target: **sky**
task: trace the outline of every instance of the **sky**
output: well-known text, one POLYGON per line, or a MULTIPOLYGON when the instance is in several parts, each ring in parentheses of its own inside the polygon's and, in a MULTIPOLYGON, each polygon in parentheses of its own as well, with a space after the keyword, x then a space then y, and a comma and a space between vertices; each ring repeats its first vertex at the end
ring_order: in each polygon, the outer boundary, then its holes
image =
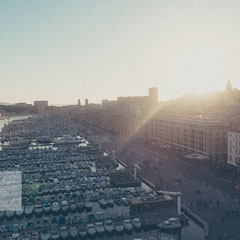
POLYGON ((103 99, 115 99, 119 96, 147 95, 149 87, 159 87, 159 101, 180 97, 186 93, 203 93, 224 89, 229 77, 234 88, 240 88, 240 0, 97 0, 1 0, 0 5, 0 102, 26 102, 31 103, 35 100, 48 100, 50 104, 75 104, 79 98, 83 102, 86 97, 91 102, 99 103, 103 99))

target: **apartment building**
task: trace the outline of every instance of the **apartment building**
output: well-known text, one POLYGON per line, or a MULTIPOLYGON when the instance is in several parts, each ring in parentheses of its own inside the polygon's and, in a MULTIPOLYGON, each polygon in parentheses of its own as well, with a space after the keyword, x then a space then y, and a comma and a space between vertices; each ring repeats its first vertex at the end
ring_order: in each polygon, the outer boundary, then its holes
POLYGON ((236 167, 240 167, 240 129, 234 129, 236 130, 229 131, 228 134, 228 158, 227 163, 231 165, 236 167))
POLYGON ((81 116, 82 121, 84 121, 103 128, 106 129, 111 130, 122 138, 127 138, 131 137, 140 138, 144 138, 146 130, 144 129, 146 120, 148 119, 152 111, 157 107, 158 101, 158 88, 149 88, 148 96, 121 97, 118 97, 117 100, 109 100, 105 99, 102 101, 102 105, 99 105, 95 107, 88 106, 81 111, 82 118, 81 116))
POLYGON ((189 119, 178 117, 166 116, 155 116, 149 120, 148 125, 148 138, 157 141, 160 145, 160 143, 167 144, 182 152, 182 154, 198 153, 206 157, 210 160, 215 161, 222 161, 226 160, 227 154, 227 132, 225 126, 219 122, 213 120, 189 119))

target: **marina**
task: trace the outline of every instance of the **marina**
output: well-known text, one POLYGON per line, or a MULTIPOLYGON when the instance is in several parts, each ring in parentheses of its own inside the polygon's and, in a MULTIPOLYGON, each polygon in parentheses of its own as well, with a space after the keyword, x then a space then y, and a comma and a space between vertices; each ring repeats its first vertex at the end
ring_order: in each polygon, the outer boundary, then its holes
POLYGON ((203 230, 183 214, 178 218, 177 209, 175 201, 171 196, 165 195, 160 196, 145 184, 138 179, 137 184, 130 172, 113 157, 98 146, 85 140, 81 132, 78 124, 72 122, 70 127, 65 118, 59 120, 46 118, 26 117, 17 121, 9 120, 8 125, 1 123, 4 127, 1 132, 2 146, 6 146, 10 142, 20 138, 29 143, 19 143, 17 147, 3 147, 0 152, 0 171, 22 171, 22 209, 18 211, 0 211, 0 239, 106 239, 147 239, 170 240, 191 239, 191 234, 198 232, 196 239, 203 240, 203 230), (116 179, 122 183, 121 175, 128 179, 127 184, 116 184, 116 179), (102 162, 110 163, 103 166, 102 162))

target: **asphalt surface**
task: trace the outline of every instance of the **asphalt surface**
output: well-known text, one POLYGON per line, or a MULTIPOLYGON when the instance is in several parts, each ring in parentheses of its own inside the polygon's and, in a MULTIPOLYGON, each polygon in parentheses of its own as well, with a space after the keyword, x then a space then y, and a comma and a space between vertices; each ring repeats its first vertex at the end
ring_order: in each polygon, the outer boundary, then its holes
MULTIPOLYGON (((208 222, 210 231, 209 238, 213 240, 231 239, 236 240, 240 239, 240 206, 238 200, 238 193, 235 188, 235 184, 224 179, 217 177, 206 170, 206 166, 202 166, 199 164, 188 163, 180 159, 173 154, 169 155, 158 153, 149 149, 146 144, 137 142, 133 140, 123 143, 113 136, 108 134, 113 141, 113 143, 101 143, 102 147, 110 151, 115 150, 117 158, 129 165, 137 163, 143 168, 138 172, 163 190, 172 191, 181 191, 183 195, 182 203, 189 207, 193 212, 208 222), (144 165, 143 162, 147 162, 149 163, 144 165), (158 163, 156 163, 156 159, 158 159, 158 163)), ((103 130, 94 129, 94 134, 99 135, 106 135, 103 130)))

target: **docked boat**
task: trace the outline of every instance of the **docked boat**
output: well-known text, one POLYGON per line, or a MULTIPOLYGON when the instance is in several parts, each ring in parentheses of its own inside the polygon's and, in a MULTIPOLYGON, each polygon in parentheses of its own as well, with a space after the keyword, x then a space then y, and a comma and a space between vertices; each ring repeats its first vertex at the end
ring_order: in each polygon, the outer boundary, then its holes
POLYGON ((68 207, 68 202, 64 200, 62 201, 61 202, 61 209, 65 214, 68 210, 69 206, 68 207))
POLYGON ((181 228, 181 224, 178 218, 170 218, 166 221, 163 221, 165 222, 159 224, 158 227, 163 231, 169 232, 173 232, 177 231, 181 228))
POLYGON ((15 140, 9 141, 8 145, 5 144, 1 145, 2 149, 6 150, 9 149, 21 149, 28 148, 31 142, 31 141, 23 139, 19 139, 15 140))
POLYGON ((52 205, 52 212, 56 214, 57 213, 60 211, 60 207, 58 202, 53 202, 52 205))
POLYGON ((40 137, 39 137, 35 140, 39 143, 46 143, 44 144, 49 143, 51 142, 51 140, 49 136, 42 136, 40 137))
POLYGON ((122 202, 121 203, 121 199, 117 198, 115 198, 114 201, 115 204, 119 206, 120 206, 122 202))
POLYGON ((43 209, 46 214, 50 213, 51 211, 51 205, 50 201, 46 200, 45 200, 43 204, 43 209))
POLYGON ((141 229, 142 224, 139 218, 133 218, 132 221, 131 221, 134 228, 134 229, 139 230, 141 229))
POLYGON ((108 233, 112 233, 114 229, 114 227, 113 223, 111 219, 107 219, 109 220, 105 220, 104 225, 105 231, 108 233))
POLYGON ((5 211, 0 211, 0 220, 2 220, 3 219, 5 215, 5 211))
POLYGON ((110 198, 106 201, 108 201, 108 205, 113 206, 114 202, 114 199, 110 198))
POLYGON ((108 203, 106 199, 102 198, 104 199, 100 199, 99 202, 100 206, 106 208, 108 203))
POLYGON ((43 240, 49 240, 50 238, 50 236, 47 228, 43 228, 41 232, 40 233, 40 239, 43 240))
POLYGON ((73 239, 76 239, 78 236, 78 232, 77 227, 73 226, 69 228, 70 237, 73 239))
POLYGON ((62 226, 60 229, 60 233, 61 239, 68 239, 69 235, 68 228, 66 226, 62 226))
POLYGON ((52 141, 55 145, 70 144, 79 144, 81 143, 81 139, 77 138, 79 137, 74 137, 70 135, 63 135, 63 137, 57 138, 52 140, 52 141))
POLYGON ((123 221, 123 225, 126 231, 129 232, 133 230, 133 227, 130 220, 128 219, 127 219, 123 221))
POLYGON ((32 215, 33 211, 33 205, 29 203, 25 206, 25 214, 28 218, 29 217, 32 215))
POLYGON ((41 204, 36 204, 34 208, 34 211, 35 215, 39 216, 40 215, 43 213, 43 209, 41 204))
POLYGON ((89 201, 85 201, 85 204, 84 204, 87 211, 91 210, 92 208, 93 203, 89 201))
POLYGON ((117 221, 119 222, 115 222, 115 227, 114 225, 115 229, 115 230, 118 234, 123 233, 124 229, 124 227, 122 223, 123 222, 117 221))
POLYGON ((60 237, 60 235, 57 227, 53 227, 55 228, 51 228, 50 231, 50 238, 53 240, 58 240, 60 237))
POLYGON ((6 218, 9 220, 13 219, 15 215, 15 211, 11 211, 9 210, 5 212, 6 218))
POLYGON ((75 212, 77 208, 76 202, 74 200, 70 200, 72 201, 69 201, 69 209, 71 212, 75 212))
POLYGON ((83 211, 84 209, 84 203, 82 202, 77 202, 77 207, 79 211, 83 211))
POLYGON ((87 223, 86 228, 87 231, 90 236, 94 236, 96 233, 96 229, 94 225, 95 224, 88 224, 87 223))
POLYGON ((129 204, 129 199, 125 197, 122 197, 121 200, 122 204, 126 206, 129 204))
POLYGON ((104 233, 104 229, 103 224, 102 222, 97 222, 96 225, 96 230, 99 235, 103 234, 104 233))
POLYGON ((87 233, 87 231, 85 227, 83 226, 79 226, 78 232, 80 237, 82 237, 82 238, 86 237, 87 233))

